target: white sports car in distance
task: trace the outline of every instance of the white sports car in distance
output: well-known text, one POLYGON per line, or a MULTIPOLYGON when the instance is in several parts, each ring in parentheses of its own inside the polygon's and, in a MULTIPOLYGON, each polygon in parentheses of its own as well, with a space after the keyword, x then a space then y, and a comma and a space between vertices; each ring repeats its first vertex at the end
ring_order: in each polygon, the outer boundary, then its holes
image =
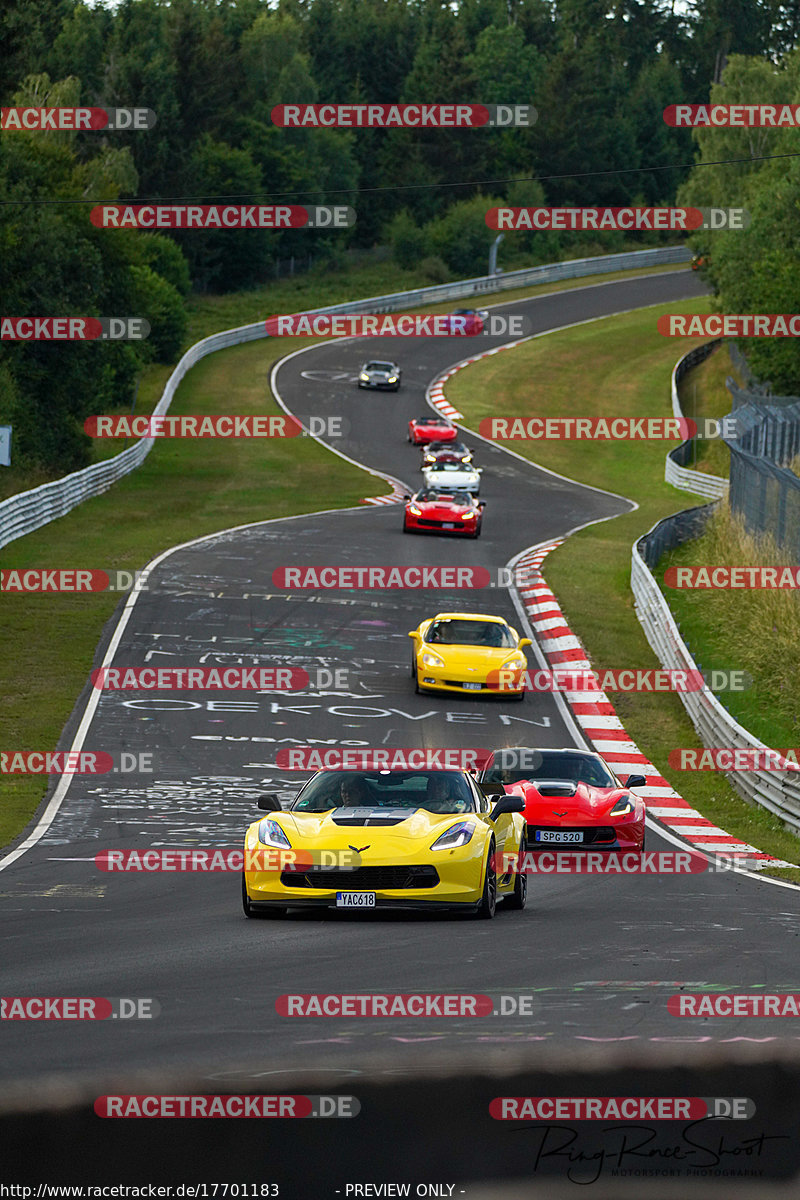
POLYGON ((442 463, 422 468, 422 473, 425 483, 425 487, 465 490, 475 495, 479 494, 482 468, 476 468, 470 464, 452 463, 442 463))

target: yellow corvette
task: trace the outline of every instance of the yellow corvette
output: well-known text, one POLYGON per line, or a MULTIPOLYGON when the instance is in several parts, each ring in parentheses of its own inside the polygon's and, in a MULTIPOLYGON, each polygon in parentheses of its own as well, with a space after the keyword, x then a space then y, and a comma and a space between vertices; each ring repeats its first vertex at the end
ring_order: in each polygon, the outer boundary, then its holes
POLYGON ((519 795, 506 795, 501 785, 486 785, 486 791, 465 771, 388 770, 358 771, 326 770, 315 773, 284 812, 276 795, 262 796, 257 803, 268 814, 250 826, 245 837, 242 899, 245 916, 284 916, 288 908, 316 906, 346 910, 386 907, 413 909, 452 909, 492 919, 499 898, 510 908, 525 908, 527 875, 512 871, 498 876, 496 868, 518 865, 525 846, 524 800, 519 795))
MULTIPOLYGON (((439 691, 498 695, 497 671, 518 671, 520 684, 528 667, 523 648, 532 644, 530 638, 523 638, 501 617, 482 614, 460 613, 441 613, 425 621, 407 635, 413 639, 411 674, 415 681, 417 692, 439 691), (489 686, 494 679, 495 687, 489 686)), ((514 690, 515 675, 501 693, 520 700, 524 699, 524 686, 514 690)))

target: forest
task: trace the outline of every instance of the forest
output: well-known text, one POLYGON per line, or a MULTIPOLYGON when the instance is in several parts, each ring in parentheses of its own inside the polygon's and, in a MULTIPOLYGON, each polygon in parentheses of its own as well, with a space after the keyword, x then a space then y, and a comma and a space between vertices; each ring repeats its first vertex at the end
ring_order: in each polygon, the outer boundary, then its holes
MULTIPOLYGON (((704 254, 720 312, 799 312, 797 129, 674 129, 663 120, 663 109, 678 102, 799 102, 798 7, 765 0, 715 0, 683 5, 652 0, 452 0, 218 0, 126 0, 110 7, 60 0, 8 0, 0 15, 0 97, 3 106, 147 107, 158 117, 153 129, 136 131, 4 131, 0 137, 0 276, 4 315, 139 315, 151 324, 148 341, 109 344, 101 357, 92 345, 2 341, 0 348, 0 424, 13 424, 17 460, 60 475, 90 461, 82 419, 129 399, 144 364, 175 361, 185 341, 187 295, 250 290, 273 278, 277 260, 313 253, 336 269, 346 251, 387 247, 398 266, 417 270, 419 285, 484 274, 494 232, 485 225, 486 210, 498 205, 692 205, 744 207, 754 218, 747 232, 696 233, 691 246, 704 254), (88 218, 93 204, 124 200, 344 204, 356 209, 356 224, 341 230, 147 232, 96 228, 88 218), (278 104, 323 102, 533 103, 539 118, 527 129, 378 129, 280 128, 270 116, 278 104)), ((668 234, 548 232, 506 234, 501 257, 504 269, 664 242, 668 234)), ((792 339, 747 343, 752 368, 779 391, 800 391, 800 355, 792 339)))

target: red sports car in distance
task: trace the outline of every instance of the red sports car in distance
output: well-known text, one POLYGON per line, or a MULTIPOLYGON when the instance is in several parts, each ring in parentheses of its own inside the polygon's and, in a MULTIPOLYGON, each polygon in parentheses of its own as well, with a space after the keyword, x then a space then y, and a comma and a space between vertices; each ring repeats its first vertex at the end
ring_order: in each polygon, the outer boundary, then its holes
POLYGON ((476 501, 469 492, 434 488, 423 488, 412 497, 407 496, 403 528, 403 533, 439 533, 477 538, 480 534, 485 503, 476 501))
POLYGON ((630 775, 624 784, 611 770, 599 754, 577 748, 539 749, 518 747, 494 750, 478 775, 479 783, 502 784, 507 793, 521 794, 524 798, 528 849, 542 848, 629 851, 643 851, 645 839, 645 803, 631 789, 647 785, 644 775, 630 775))
POLYGON ((463 442, 457 441, 445 442, 438 440, 429 443, 423 450, 422 461, 422 466, 429 466, 438 463, 462 463, 467 464, 472 462, 472 452, 463 442))
POLYGON ((408 441, 415 445, 424 445, 432 441, 450 442, 456 439, 458 431, 448 420, 442 417, 431 414, 422 417, 410 420, 408 430, 408 441))

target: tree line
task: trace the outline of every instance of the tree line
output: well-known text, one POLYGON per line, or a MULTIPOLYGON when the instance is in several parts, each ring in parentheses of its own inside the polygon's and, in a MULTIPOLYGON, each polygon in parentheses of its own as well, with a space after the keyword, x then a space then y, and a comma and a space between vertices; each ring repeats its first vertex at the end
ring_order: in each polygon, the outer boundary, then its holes
MULTIPOLYGON (((0 98, 5 105, 148 107, 157 114, 157 126, 145 132, 6 132, 0 138, 0 276, 5 314, 140 315, 154 330, 147 342, 95 346, 4 342, 0 348, 0 423, 14 424, 15 463, 62 474, 90 460, 82 418, 131 398, 135 379, 146 361, 173 361, 186 333, 184 299, 190 291, 244 290, 270 280, 276 259, 313 252, 336 263, 343 249, 390 245, 396 263, 420 270, 420 283, 484 273, 493 232, 483 222, 487 208, 502 204, 667 204, 702 193, 710 204, 749 202, 760 218, 746 234, 714 235, 710 268, 723 305, 748 299, 735 259, 743 245, 759 288, 778 278, 791 299, 795 205, 792 163, 690 169, 694 158, 711 162, 732 147, 752 158, 745 131, 691 132, 667 127, 660 114, 669 103, 702 101, 710 95, 796 94, 797 7, 772 0, 699 0, 676 13, 672 0, 285 0, 274 7, 261 0, 124 0, 113 9, 67 0, 8 0, 0 15, 0 98), (125 199, 212 201, 219 196, 245 201, 352 204, 358 222, 349 230, 138 232, 96 229, 87 218, 92 203, 125 199), (276 104, 318 102, 533 103, 539 118, 530 129, 279 129, 269 115, 276 104), (762 228, 762 205, 770 223, 781 212, 783 242, 762 228)), ((500 258, 505 268, 619 248, 623 235, 551 233, 506 235, 500 258)), ((788 130, 767 139, 770 148, 792 140, 788 130)))

